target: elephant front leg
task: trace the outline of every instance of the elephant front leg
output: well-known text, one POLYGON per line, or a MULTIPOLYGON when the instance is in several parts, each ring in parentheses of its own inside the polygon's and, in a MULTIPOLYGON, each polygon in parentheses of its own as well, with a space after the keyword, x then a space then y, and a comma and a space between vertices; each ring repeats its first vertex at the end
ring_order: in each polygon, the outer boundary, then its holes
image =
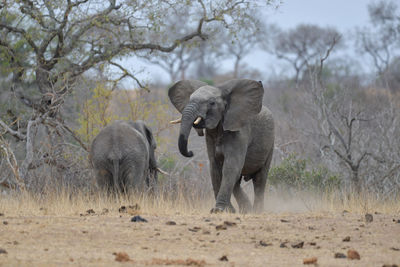
POLYGON ((211 180, 213 188, 215 199, 217 199, 217 196, 221 185, 222 175, 222 165, 217 163, 218 162, 214 159, 210 159, 210 172, 211 180))
POLYGON ((222 178, 220 187, 217 195, 216 202, 216 206, 210 211, 213 213, 224 211, 235 212, 235 210, 232 205, 230 200, 234 187, 236 183, 239 179, 242 168, 244 161, 236 158, 231 159, 229 158, 225 158, 222 170, 222 178))
POLYGON ((215 198, 216 199, 220 188, 222 177, 222 163, 221 161, 216 159, 215 144, 215 140, 207 134, 206 138, 207 150, 210 166, 210 175, 213 189, 215 198))

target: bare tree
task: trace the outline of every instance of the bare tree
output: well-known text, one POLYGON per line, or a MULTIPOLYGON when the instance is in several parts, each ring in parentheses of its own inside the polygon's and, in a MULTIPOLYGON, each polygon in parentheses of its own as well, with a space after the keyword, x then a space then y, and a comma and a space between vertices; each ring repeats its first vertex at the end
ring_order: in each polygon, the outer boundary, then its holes
POLYGON ((226 51, 224 51, 220 31, 216 31, 214 34, 215 38, 209 41, 202 42, 198 46, 194 48, 193 53, 193 57, 195 60, 192 65, 192 68, 190 72, 192 77, 199 78, 207 79, 211 79, 217 75, 223 59, 227 57, 226 51))
MULTIPOLYGON (((195 51, 199 44, 213 39, 213 36, 209 37, 211 33, 208 29, 207 36, 207 41, 204 35, 203 38, 196 38, 181 44, 175 49, 172 51, 167 53, 160 51, 154 51, 151 53, 136 53, 141 57, 142 57, 148 62, 160 67, 168 73, 170 77, 170 82, 174 82, 178 79, 185 79, 188 69, 193 62, 199 58, 195 51)), ((190 17, 190 10, 187 8, 178 10, 176 9, 172 11, 172 16, 167 17, 165 22, 165 32, 168 33, 168 38, 176 39, 181 35, 190 30, 191 26, 190 23, 187 23, 187 18, 190 17)), ((155 40, 159 39, 158 34, 151 37, 155 40)))
POLYGON ((305 69, 307 65, 311 65, 320 58, 323 57, 325 52, 330 48, 333 38, 339 42, 334 45, 335 49, 342 45, 339 33, 336 29, 328 27, 324 28, 314 25, 301 24, 293 29, 287 30, 282 30, 277 27, 269 27, 270 31, 269 30, 270 37, 267 37, 266 40, 262 46, 267 52, 271 53, 280 59, 287 61, 293 68, 295 72, 295 82, 297 83, 299 80, 301 72, 305 69))
POLYGON ((370 138, 370 131, 365 131, 368 127, 368 123, 374 118, 363 104, 354 100, 355 90, 344 85, 336 80, 336 89, 329 89, 328 85, 322 76, 324 65, 330 54, 339 41, 337 36, 334 36, 324 54, 316 65, 307 66, 310 84, 305 85, 305 92, 304 100, 308 105, 308 111, 309 117, 313 123, 314 131, 304 130, 307 134, 311 135, 314 142, 319 149, 322 156, 326 156, 327 152, 334 157, 329 157, 329 161, 336 159, 338 160, 338 166, 346 166, 349 172, 347 176, 353 189, 360 194, 364 182, 360 178, 361 167, 369 156, 374 156, 368 145, 370 138))
POLYGON ((368 9, 371 25, 368 29, 367 27, 358 30, 357 35, 357 43, 362 53, 367 55, 372 59, 375 70, 386 88, 390 88, 389 82, 388 82, 391 71, 390 66, 395 57, 399 55, 400 49, 400 13, 397 4, 393 1, 382 1, 371 3, 368 7, 368 9))
POLYGON ((185 79, 187 74, 188 69, 193 62, 196 59, 193 54, 192 47, 188 44, 182 44, 172 52, 167 54, 168 53, 157 53, 155 52, 150 55, 146 56, 148 58, 148 62, 157 65, 166 71, 169 75, 171 83, 180 79, 185 79))
POLYGON ((227 48, 228 53, 234 58, 234 63, 233 78, 240 78, 240 65, 243 59, 256 47, 259 40, 258 36, 259 32, 259 27, 257 22, 253 21, 252 23, 247 23, 247 27, 241 28, 243 29, 235 33, 231 33, 233 36, 233 38, 226 38, 225 44, 227 48), (252 28, 254 30, 248 30, 252 28))

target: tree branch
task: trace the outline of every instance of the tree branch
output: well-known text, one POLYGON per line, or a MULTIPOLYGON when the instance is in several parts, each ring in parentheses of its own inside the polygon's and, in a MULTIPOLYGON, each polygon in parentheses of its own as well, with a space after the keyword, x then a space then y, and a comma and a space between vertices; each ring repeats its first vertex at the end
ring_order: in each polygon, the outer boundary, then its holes
POLYGON ((116 84, 117 83, 126 77, 130 77, 132 79, 138 84, 141 89, 146 89, 144 90, 149 91, 149 89, 141 84, 139 80, 125 68, 123 67, 119 64, 112 61, 108 61, 109 63, 110 64, 119 68, 123 73, 124 74, 112 83, 116 84))
POLYGON ((18 131, 16 131, 10 128, 5 122, 0 119, 0 126, 3 127, 4 130, 10 134, 17 138, 21 141, 26 140, 27 137, 23 134, 18 131))

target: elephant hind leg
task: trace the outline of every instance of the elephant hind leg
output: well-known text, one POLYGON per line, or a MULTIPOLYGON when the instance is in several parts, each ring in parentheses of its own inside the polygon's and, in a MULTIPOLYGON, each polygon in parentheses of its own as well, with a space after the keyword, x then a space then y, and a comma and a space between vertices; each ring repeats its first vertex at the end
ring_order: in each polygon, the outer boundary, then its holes
POLYGON ((264 196, 266 183, 267 177, 267 173, 265 169, 265 167, 258 172, 256 174, 253 179, 254 195, 254 209, 253 207, 254 212, 259 213, 263 212, 264 208, 264 196))
POLYGON ((103 191, 108 193, 112 190, 109 189, 113 188, 113 178, 112 173, 108 170, 104 168, 100 168, 95 170, 95 175, 97 180, 97 184, 99 188, 103 191))
POLYGON ((264 199, 266 183, 269 170, 272 157, 272 150, 265 164, 255 175, 253 179, 254 195, 255 195, 254 200, 254 212, 259 213, 264 211, 264 199))
POLYGON ((248 197, 240 185, 241 183, 241 178, 239 178, 235 185, 233 189, 233 193, 236 200, 238 204, 240 213, 246 213, 251 211, 251 205, 250 201, 248 197))

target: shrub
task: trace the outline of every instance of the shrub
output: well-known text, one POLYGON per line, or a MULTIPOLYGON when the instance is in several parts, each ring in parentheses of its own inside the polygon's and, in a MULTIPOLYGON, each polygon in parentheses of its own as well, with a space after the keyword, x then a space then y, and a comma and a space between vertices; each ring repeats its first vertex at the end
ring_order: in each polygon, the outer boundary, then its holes
POLYGON ((307 160, 299 159, 295 154, 291 154, 279 165, 271 168, 268 179, 270 184, 275 187, 280 187, 303 190, 308 190, 318 192, 332 191, 339 188, 341 184, 339 177, 332 173, 324 166, 320 166, 308 170, 307 165, 307 160))

